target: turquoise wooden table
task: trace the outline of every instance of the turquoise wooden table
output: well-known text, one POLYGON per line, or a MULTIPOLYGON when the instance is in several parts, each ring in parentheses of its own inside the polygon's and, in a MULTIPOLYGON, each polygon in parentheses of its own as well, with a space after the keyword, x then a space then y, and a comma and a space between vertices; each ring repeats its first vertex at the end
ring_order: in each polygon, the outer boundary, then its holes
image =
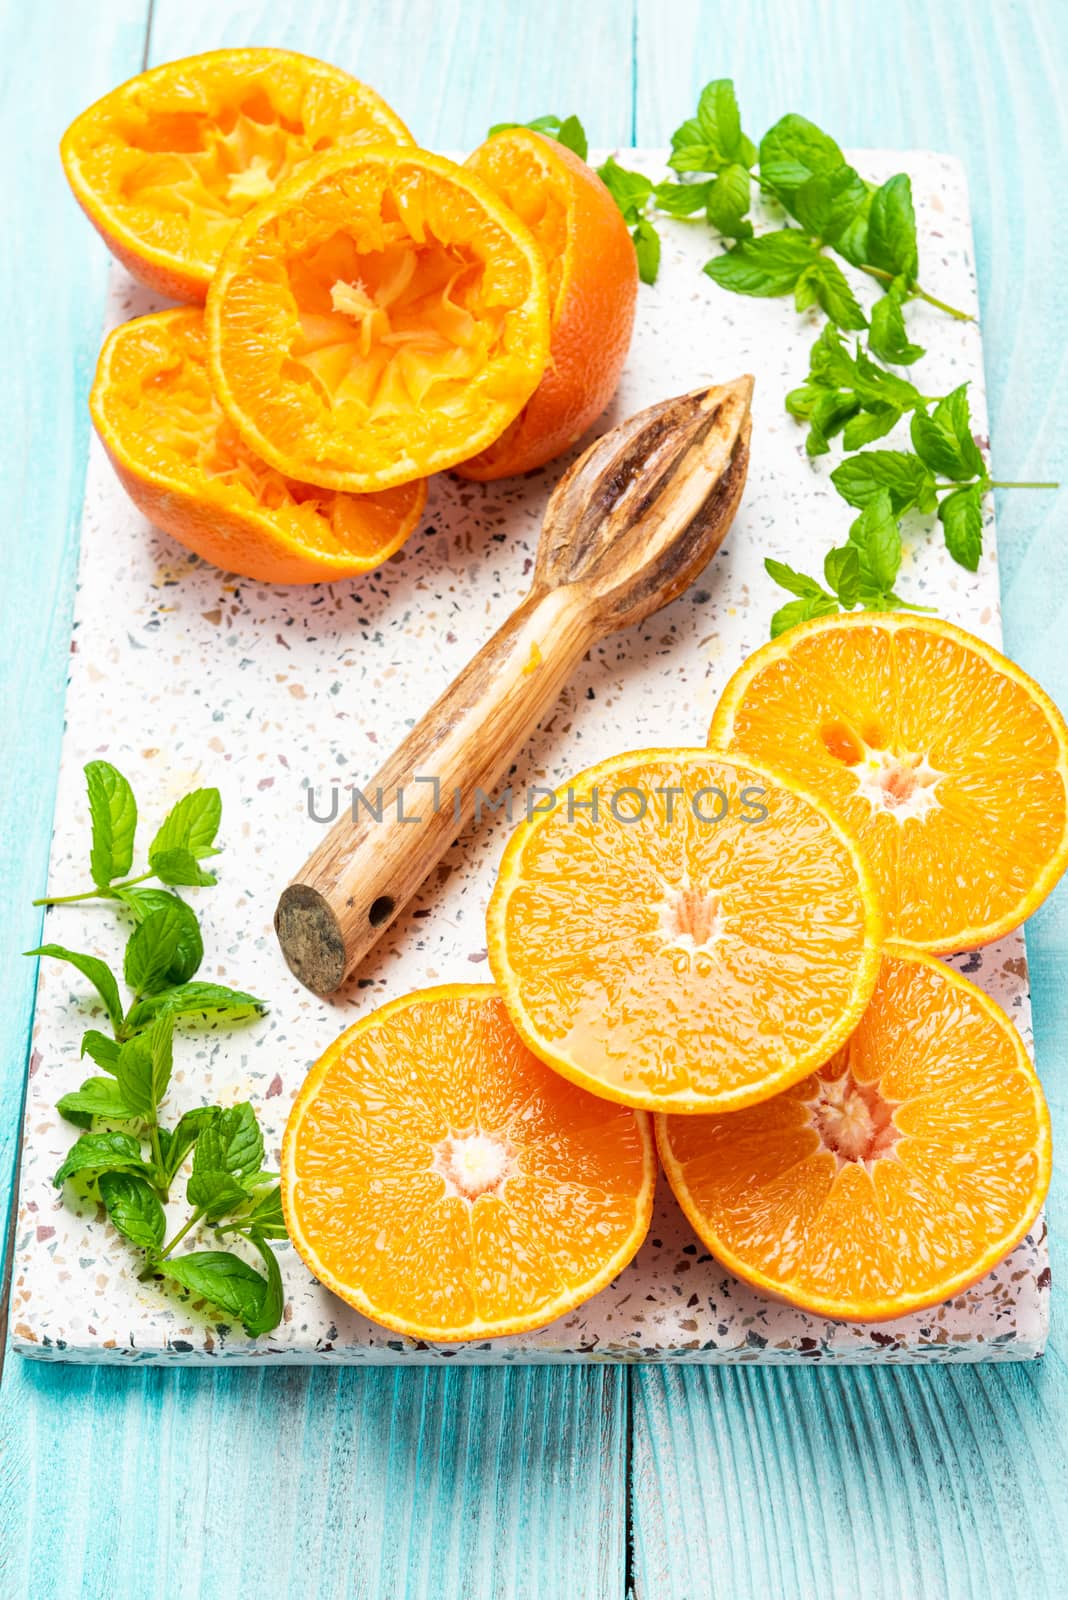
MULTIPOLYGON (((1056 1295, 1054 1337, 1045 1361, 1033 1366, 905 1371, 580 1369, 220 1372, 66 1369, 6 1360, 0 1392, 0 1596, 7 1600, 166 1596, 373 1597, 701 1600, 1062 1596, 1068 1591, 1068 1337, 1056 1295)), ((745 0, 625 0, 394 0, 303 0, 301 7, 199 0, 8 1, 0 10, 4 186, 0 499, 6 515, 1 673, 5 732, 0 880, 10 950, 0 969, 0 1183, 9 1202, 35 972, 14 953, 37 942, 57 762, 88 427, 85 399, 98 342, 107 259, 66 192, 55 151, 60 132, 77 110, 143 66, 218 45, 277 44, 321 55, 375 84, 429 145, 471 146, 494 120, 579 111, 595 144, 664 143, 708 77, 734 76, 749 128, 763 128, 789 108, 807 113, 845 144, 947 149, 966 161, 975 216, 995 467, 1000 477, 1068 479, 1064 426, 1066 323, 1061 257, 1066 39, 1060 0, 906 0, 745 0)), ((1061 495, 1001 495, 998 508, 1008 649, 1068 706, 1068 548, 1061 495)), ((1058 1135, 1068 1134, 1068 890, 1029 927, 1038 1053, 1058 1135)), ((1049 1203, 1055 1278, 1065 1257, 1068 1199, 1062 1170, 1049 1203)))

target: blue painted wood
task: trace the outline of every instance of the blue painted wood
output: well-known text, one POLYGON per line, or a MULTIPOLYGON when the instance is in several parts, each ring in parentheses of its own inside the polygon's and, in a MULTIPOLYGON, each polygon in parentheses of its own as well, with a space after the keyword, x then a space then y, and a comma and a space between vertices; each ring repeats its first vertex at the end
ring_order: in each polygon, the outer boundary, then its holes
MULTIPOLYGON (((624 1591, 627 1375, 623 1370, 156 1372, 48 1369, 10 1359, 0 1392, 0 1596, 31 1600, 256 1593, 277 1597, 522 1596, 595 1600, 624 1591)), ((418 4, 342 6, 317 0, 299 8, 156 0, 146 38, 146 4, 125 1, 57 20, 46 6, 29 22, 15 3, 0 15, 7 194, 19 194, 23 210, 4 278, 20 296, 3 308, 6 351, 25 375, 26 397, 0 389, 0 416, 11 441, 7 503, 34 506, 5 594, 4 690, 27 703, 14 743, 28 763, 8 770, 0 883, 23 949, 37 943, 38 916, 28 906, 44 881, 64 683, 87 431, 85 395, 97 349, 105 260, 65 190, 54 149, 62 128, 82 106, 141 66, 221 45, 277 44, 330 58, 380 88, 427 143, 459 148, 479 142, 490 122, 583 103, 594 135, 606 144, 628 140, 632 114, 630 28, 616 29, 610 0, 585 6, 579 17, 561 0, 540 7, 418 4), (50 285, 51 315, 40 315, 42 282, 50 285)), ((30 962, 1 971, 0 1183, 6 1188, 11 1166, 32 993, 30 962)))
POLYGON ((406 121, 416 139, 438 148, 466 149, 480 143, 492 122, 525 120, 551 110, 563 115, 581 105, 592 141, 607 145, 632 142, 632 36, 630 7, 599 0, 577 7, 568 0, 540 0, 536 6, 521 0, 405 0, 403 7, 386 0, 347 6, 334 0, 308 0, 299 6, 253 5, 222 7, 214 0, 156 0, 151 33, 150 65, 202 49, 255 44, 290 48, 321 56, 373 85, 406 121))
MULTIPOLYGON (((1039 1366, 926 1372, 635 1371, 632 1376, 634 1593, 638 1600, 679 1593, 689 1600, 849 1596, 868 1600, 1064 1596, 1068 1587, 1068 1339, 1055 1311, 1053 1347, 1039 1366)), ((1041 0, 954 0, 950 4, 751 0, 746 5, 676 0, 668 28, 658 0, 638 0, 636 142, 662 143, 711 76, 735 77, 747 131, 757 136, 787 109, 807 114, 847 145, 946 149, 966 161, 973 203, 994 463, 999 478, 1068 478, 1063 426, 1068 313, 1055 264, 1059 250, 1066 54, 1063 5, 1041 0)), ((999 493, 997 506, 1006 640, 1010 652, 1068 707, 1066 491, 1055 494, 999 493)), ((1028 927, 1038 1062, 1052 1110, 1056 1144, 1068 1137, 1068 1005, 1063 977, 1068 959, 1068 891, 1062 888, 1028 927)), ((1068 1200, 1058 1171, 1048 1207, 1055 1285, 1067 1259, 1068 1200)))
MULTIPOLYGON (((0 1396, 0 1594, 39 1600, 263 1591, 268 1596, 621 1596, 624 1588, 624 1469, 630 1393, 635 1597, 962 1597, 1064 1594, 1068 1413, 1065 1343, 1059 1338, 1040 1368, 911 1373, 724 1372, 595 1371, 230 1373, 67 1371, 8 1361, 0 1396)), ((1066 330, 1056 279, 1055 155, 1065 127, 1057 90, 1065 65, 1053 0, 955 0, 949 4, 777 0, 567 5, 564 0, 387 4, 223 7, 214 0, 155 0, 151 61, 228 43, 280 43, 331 58, 380 87, 428 143, 470 145, 493 119, 578 109, 598 143, 662 142, 707 76, 735 74, 751 130, 798 108, 853 144, 935 145, 964 155, 972 177, 996 466, 1003 476, 1068 475, 1056 428, 1066 330)), ((142 0, 28 10, 12 0, 0 12, 4 194, 20 198, 19 226, 5 231, 4 351, 25 382, 0 389, 4 502, 17 525, 7 540, 0 684, 17 763, 4 763, 0 887, 18 949, 35 942, 38 921, 27 904, 43 879, 59 733, 86 435, 84 401, 102 303, 104 256, 65 193, 53 152, 61 128, 84 103, 138 67, 145 38, 142 0)), ((1001 496, 999 507, 1007 634, 1012 651, 1068 704, 1063 646, 1066 558, 1056 500, 1001 496)), ((1065 1128, 1065 896, 1037 916, 1030 940, 1039 1056, 1058 1128, 1065 1128)), ((32 991, 30 962, 0 968, 0 1185, 10 1171, 32 991)), ((1050 1208, 1055 1264, 1062 1259, 1066 1211, 1056 1186, 1050 1208)))

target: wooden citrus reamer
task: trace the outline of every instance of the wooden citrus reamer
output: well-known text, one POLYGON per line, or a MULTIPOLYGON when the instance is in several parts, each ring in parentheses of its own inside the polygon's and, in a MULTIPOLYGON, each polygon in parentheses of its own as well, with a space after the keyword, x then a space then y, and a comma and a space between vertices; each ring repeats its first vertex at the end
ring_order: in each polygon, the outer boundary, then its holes
POLYGON ((578 660, 603 637, 643 619, 678 596, 700 572, 722 542, 740 501, 748 465, 752 377, 660 402, 633 416, 595 441, 564 476, 548 502, 530 591, 508 620, 448 687, 363 791, 395 797, 399 789, 424 796, 419 824, 401 821, 397 814, 343 816, 281 895, 275 918, 276 933, 291 971, 310 989, 324 996, 335 991, 380 937, 471 817, 476 791, 489 795, 532 730, 555 701, 578 660), (428 785, 413 789, 415 777, 439 780, 440 807, 432 810, 428 785))

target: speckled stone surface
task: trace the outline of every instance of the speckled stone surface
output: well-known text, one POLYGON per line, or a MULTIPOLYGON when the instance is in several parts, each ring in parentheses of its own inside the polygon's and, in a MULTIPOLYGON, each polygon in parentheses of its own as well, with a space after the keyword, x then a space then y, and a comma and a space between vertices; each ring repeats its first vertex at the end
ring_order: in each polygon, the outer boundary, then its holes
MULTIPOLYGON (((488 979, 483 914, 508 827, 500 814, 452 851, 337 1003, 316 1000, 289 976, 270 925, 278 891, 322 834, 308 812, 309 787, 321 815, 330 812, 331 788, 365 784, 397 741, 511 609, 529 579, 542 511, 557 470, 498 486, 434 480, 424 526, 385 567, 361 582, 302 589, 273 588, 220 574, 154 531, 126 500, 100 447, 94 444, 86 492, 82 555, 50 880, 53 894, 84 886, 89 852, 82 765, 103 756, 129 775, 143 808, 141 851, 171 800, 196 783, 217 783, 224 797, 219 887, 189 892, 203 923, 207 956, 200 976, 266 994, 272 1012, 255 1026, 181 1033, 168 1105, 174 1114, 208 1100, 256 1102, 274 1160, 290 1103, 308 1066, 336 1034, 382 1001, 426 984, 488 979)), ((15 1348, 26 1354, 84 1362, 497 1362, 605 1360, 912 1362, 1025 1359, 1041 1354, 1048 1325, 1049 1272, 1043 1221, 993 1274, 947 1306, 872 1328, 822 1321, 760 1296, 732 1279, 696 1242, 662 1181, 652 1230, 634 1263, 597 1299, 534 1335, 450 1348, 411 1343, 371 1324, 316 1285, 290 1248, 280 1253, 287 1294, 284 1322, 258 1342, 135 1277, 138 1255, 112 1232, 101 1210, 58 1194, 50 1180, 76 1132, 54 1112, 54 1101, 87 1074, 77 1049, 91 1015, 82 980, 61 963, 42 962, 29 1080, 10 1321, 15 1348)), ((763 574, 765 554, 812 572, 852 517, 827 480, 839 452, 811 465, 781 398, 803 379, 818 319, 796 315, 789 301, 754 301, 721 293, 698 269, 711 251, 703 228, 666 223, 660 283, 642 290, 629 368, 607 423, 668 394, 751 370, 757 377, 751 471, 742 509, 724 546, 700 581, 671 607, 592 652, 519 760, 512 785, 559 784, 580 768, 628 747, 701 743, 716 699, 732 669, 766 637, 769 614, 784 597, 763 574)), ((976 308, 967 190, 959 163, 936 155, 864 153, 857 163, 877 181, 904 167, 913 177, 926 279, 951 304, 976 308)), ((909 535, 899 589, 994 642, 999 642, 997 561, 989 505, 984 560, 974 576, 949 561, 937 533, 918 518, 909 535)), ((934 394, 967 379, 979 435, 986 431, 980 331, 918 306, 909 310, 911 337, 928 346, 922 382, 934 394)), ((1019 935, 955 961, 1007 1009, 1031 1046, 1024 943, 1019 935)), ((106 906, 50 911, 44 937, 119 962, 121 938, 106 906)), ((109 313, 115 322, 155 307, 117 268, 109 313)), ((635 152, 632 164, 660 176, 664 157, 635 152)))

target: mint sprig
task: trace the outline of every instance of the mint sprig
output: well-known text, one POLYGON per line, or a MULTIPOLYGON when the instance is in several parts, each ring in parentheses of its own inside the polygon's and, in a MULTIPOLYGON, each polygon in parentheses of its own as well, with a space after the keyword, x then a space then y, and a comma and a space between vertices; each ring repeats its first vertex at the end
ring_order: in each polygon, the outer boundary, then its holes
POLYGON ((251 994, 194 978, 205 954, 201 930, 192 908, 169 888, 140 887, 152 875, 167 883, 215 883, 198 865, 213 854, 222 811, 217 789, 197 789, 173 805, 149 847, 150 872, 129 881, 138 811, 129 783, 112 765, 97 760, 86 769, 91 829, 90 870, 94 888, 44 903, 99 899, 131 912, 133 924, 126 941, 121 970, 133 997, 124 1006, 118 978, 105 960, 49 942, 28 953, 64 960, 92 984, 112 1030, 86 1029, 80 1050, 101 1070, 56 1102, 61 1115, 83 1130, 53 1178, 57 1188, 72 1179, 95 1187, 115 1229, 146 1255, 141 1278, 166 1277, 240 1319, 251 1335, 268 1332, 281 1318, 285 1303, 281 1274, 267 1241, 287 1238, 276 1176, 263 1171, 264 1140, 252 1105, 194 1107, 169 1128, 160 1120, 173 1074, 175 1022, 210 1015, 234 1021, 253 1019, 264 1011, 264 1003, 251 994), (175 1248, 201 1223, 240 1238, 265 1262, 265 1275, 232 1251, 215 1250, 174 1255, 175 1248), (191 1210, 168 1243, 164 1243, 169 1193, 190 1155, 193 1161, 185 1195, 191 1210))
POLYGON ((658 275, 661 252, 660 237, 649 215, 649 207, 654 195, 654 184, 645 175, 622 167, 613 156, 595 170, 615 200, 635 244, 640 280, 647 285, 655 284, 658 275))
POLYGON ((803 116, 788 112, 756 143, 745 133, 732 81, 717 78, 702 89, 696 109, 673 133, 669 168, 678 176, 657 183, 610 158, 597 170, 632 232, 643 282, 656 282, 661 252, 656 216, 705 222, 728 247, 702 270, 724 290, 766 299, 792 295, 799 313, 819 308, 828 320, 812 348, 808 378, 785 396, 786 410, 807 427, 806 450, 810 457, 824 455, 838 437, 849 454, 830 476, 840 494, 860 513, 845 544, 827 553, 822 581, 770 560, 768 573, 794 596, 772 619, 773 633, 814 616, 861 605, 880 610, 907 604, 893 589, 900 561, 900 517, 912 510, 938 517, 948 551, 959 564, 974 572, 982 553, 982 496, 992 488, 1056 488, 1053 483, 992 480, 972 432, 965 388, 937 398, 890 368, 912 368, 926 352, 909 337, 904 308, 920 300, 958 320, 973 321, 972 314, 948 304, 921 284, 916 219, 910 178, 899 172, 877 186, 856 170, 830 135, 803 116), (861 521, 873 502, 879 505, 880 527, 892 521, 896 544, 885 534, 885 549, 897 558, 875 572, 863 554, 872 535, 861 521), (750 214, 754 184, 776 212, 777 225, 757 235, 750 214), (883 292, 866 315, 844 268, 880 283, 883 292), (909 417, 912 451, 864 449, 888 436, 904 418, 909 417), (859 335, 848 347, 841 334, 859 335))
POLYGON ((116 768, 105 761, 93 761, 85 769, 90 810, 91 835, 90 870, 94 887, 73 893, 36 899, 33 904, 49 906, 97 898, 124 900, 136 908, 138 901, 130 892, 153 877, 170 886, 211 886, 216 879, 201 868, 198 863, 219 853, 214 843, 221 818, 221 799, 217 788, 198 788, 180 799, 172 808, 157 831, 148 849, 149 870, 129 878, 138 816, 136 802, 128 782, 116 768))
POLYGON ((770 578, 797 598, 775 611, 770 627, 774 638, 789 628, 811 618, 859 608, 872 611, 885 611, 905 608, 922 611, 928 609, 906 601, 893 590, 903 557, 900 533, 889 489, 882 487, 871 496, 850 528, 847 544, 831 549, 825 558, 823 583, 768 557, 764 563, 770 578))

